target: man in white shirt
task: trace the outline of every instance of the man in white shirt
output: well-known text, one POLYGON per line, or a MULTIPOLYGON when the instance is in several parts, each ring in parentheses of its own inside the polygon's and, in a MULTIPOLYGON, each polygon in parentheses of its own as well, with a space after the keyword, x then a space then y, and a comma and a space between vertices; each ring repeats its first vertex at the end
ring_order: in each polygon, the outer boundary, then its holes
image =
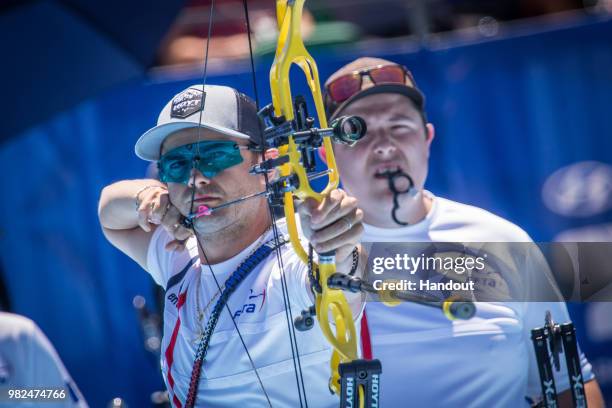
MULTIPOLYGON (((342 115, 356 115, 366 120, 367 135, 353 147, 336 146, 334 150, 344 190, 359 200, 359 206, 364 212, 364 242, 531 242, 529 236, 517 226, 484 210, 438 197, 424 189, 431 144, 435 136, 434 126, 426 120, 423 95, 417 88, 410 72, 403 66, 379 58, 360 58, 341 68, 326 81, 326 110, 331 120, 342 115)), ((366 317, 361 321, 364 353, 381 360, 383 371, 381 383, 381 407, 405 406, 407 400, 414 407, 509 407, 528 406, 528 401, 538 401, 541 392, 536 361, 530 337, 531 328, 543 326, 545 310, 550 310, 557 322, 570 321, 565 304, 548 302, 478 303, 476 315, 470 320, 448 321, 439 310, 407 302, 393 308, 375 302, 366 304, 366 317)), ((589 407, 603 407, 602 396, 586 358, 580 355, 589 407)), ((567 370, 563 367, 556 375, 560 406, 572 406, 567 370)))
POLYGON ((69 374, 53 346, 45 335, 33 321, 25 317, 10 313, 0 312, 0 407, 24 407, 43 406, 53 408, 84 408, 88 406, 81 393, 69 374), (36 394, 27 395, 30 390, 36 394))
MULTIPOLYGON (((253 101, 230 87, 194 85, 176 95, 162 110, 156 126, 141 136, 135 147, 138 157, 158 164, 160 180, 124 180, 103 188, 100 199, 99 218, 105 235, 110 242, 141 265, 165 291, 164 324, 161 366, 173 408, 193 404, 207 407, 230 406, 300 407, 301 382, 307 405, 319 407, 338 407, 338 397, 328 392, 330 347, 318 326, 307 332, 296 332, 297 351, 289 341, 287 307, 295 316, 313 303, 306 266, 288 244, 280 248, 281 266, 275 254, 276 239, 267 200, 261 196, 241 201, 234 201, 265 190, 263 175, 249 175, 249 169, 260 161, 262 130, 253 101), (304 381, 296 381, 296 366, 304 381)), ((353 252, 362 238, 361 213, 354 200, 340 190, 335 190, 321 202, 304 201, 302 223, 316 252, 336 251, 337 271, 348 273, 353 267, 353 252)), ((360 295, 349 299, 354 316, 358 316, 362 306, 360 295)), ((284 222, 278 221, 278 236, 286 233, 284 222)))

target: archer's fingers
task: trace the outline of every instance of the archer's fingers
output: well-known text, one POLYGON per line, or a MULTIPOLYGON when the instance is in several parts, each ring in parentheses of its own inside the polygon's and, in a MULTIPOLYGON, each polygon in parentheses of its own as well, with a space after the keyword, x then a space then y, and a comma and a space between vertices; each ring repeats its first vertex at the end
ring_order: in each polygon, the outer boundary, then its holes
POLYGON ((359 224, 355 225, 349 230, 329 240, 311 243, 318 254, 336 250, 344 246, 350 246, 354 247, 360 242, 364 229, 362 223, 357 223, 359 224))
POLYGON ((303 209, 303 202, 299 202, 296 206, 296 208, 300 218, 300 225, 302 232, 307 239, 310 240, 311 235, 312 237, 311 219, 310 215, 303 209))
POLYGON ((152 198, 152 202, 155 204, 149 216, 150 222, 157 225, 162 224, 163 219, 166 215, 169 210, 171 205, 169 201, 168 194, 159 194, 152 198))
POLYGON ((301 216, 310 218, 313 210, 318 206, 318 202, 312 198, 307 198, 304 200, 296 200, 294 204, 297 211, 301 216))
MULTIPOLYGON (((358 202, 356 198, 349 196, 342 192, 343 195, 339 201, 335 203, 333 207, 327 208, 320 213, 316 212, 312 214, 312 223, 311 227, 316 231, 324 228, 336 222, 340 219, 349 215, 358 209, 358 202)), ((359 221, 362 219, 358 218, 353 221, 359 221)))
POLYGON ((345 193, 341 189, 336 189, 331 191, 329 195, 325 196, 321 201, 309 197, 299 204, 298 211, 303 214, 316 218, 323 217, 337 205, 338 205, 345 193))
POLYGON ((144 231, 149 232, 157 225, 159 225, 167 208, 168 199, 168 195, 166 190, 160 187, 161 188, 153 188, 142 193, 142 200, 138 209, 138 224, 144 231))
POLYGON ((356 208, 347 213, 346 215, 340 217, 332 223, 322 228, 315 230, 311 236, 310 240, 317 243, 328 241, 354 228, 359 224, 360 224, 363 218, 363 210, 356 208))
POLYGON ((193 232, 189 229, 185 227, 181 224, 179 224, 177 228, 175 230, 173 236, 178 240, 184 241, 186 240, 193 235, 193 232))
POLYGON ((138 224, 140 228, 147 232, 151 232, 153 225, 150 221, 149 217, 152 210, 152 205, 150 205, 154 203, 143 201, 138 209, 138 224))
POLYGON ((177 208, 171 205, 167 212, 167 213, 162 222, 162 224, 171 236, 178 240, 185 240, 193 235, 193 232, 182 224, 183 216, 177 208))
POLYGON ((185 240, 193 235, 192 231, 184 226, 178 220, 174 224, 170 224, 166 223, 162 224, 164 228, 168 233, 170 235, 176 240, 185 240))
POLYGON ((318 204, 311 212, 313 224, 322 224, 328 215, 337 209, 340 205, 345 197, 347 197, 346 193, 340 189, 333 190, 326 196, 318 204))
POLYGON ((161 219, 161 224, 165 227, 170 231, 171 229, 175 228, 176 224, 180 224, 182 220, 182 215, 176 207, 171 204, 167 211, 162 220, 161 219))

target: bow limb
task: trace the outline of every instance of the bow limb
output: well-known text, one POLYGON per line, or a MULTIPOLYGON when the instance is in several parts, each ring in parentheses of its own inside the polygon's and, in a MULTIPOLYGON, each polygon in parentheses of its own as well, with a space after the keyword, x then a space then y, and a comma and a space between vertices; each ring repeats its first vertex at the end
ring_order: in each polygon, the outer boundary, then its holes
MULTIPOLYGON (((286 0, 277 0, 277 19, 279 23, 279 38, 274 61, 270 71, 270 85, 275 116, 289 122, 296 120, 295 104, 291 94, 289 79, 289 72, 292 64, 298 65, 304 73, 315 104, 320 127, 327 129, 328 125, 324 110, 317 66, 313 58, 307 51, 301 37, 301 22, 304 0, 297 0, 290 2, 286 0)), ((334 349, 330 363, 331 373, 330 387, 336 394, 340 394, 340 383, 339 364, 358 359, 356 332, 352 312, 342 291, 328 288, 328 279, 336 272, 335 257, 333 253, 319 254, 318 270, 321 293, 315 293, 315 303, 317 319, 324 336, 334 349), (329 317, 333 319, 334 329, 329 317)), ((298 146, 293 134, 289 134, 286 143, 279 147, 279 156, 288 156, 288 161, 280 166, 279 171, 280 177, 298 177, 295 188, 284 193, 284 208, 290 239, 294 249, 303 262, 308 262, 308 256, 299 239, 293 203, 293 198, 305 199, 310 198, 320 201, 339 185, 339 177, 330 136, 322 138, 327 154, 327 166, 328 184, 322 192, 317 192, 312 189, 304 163, 304 150, 302 145, 298 146)))

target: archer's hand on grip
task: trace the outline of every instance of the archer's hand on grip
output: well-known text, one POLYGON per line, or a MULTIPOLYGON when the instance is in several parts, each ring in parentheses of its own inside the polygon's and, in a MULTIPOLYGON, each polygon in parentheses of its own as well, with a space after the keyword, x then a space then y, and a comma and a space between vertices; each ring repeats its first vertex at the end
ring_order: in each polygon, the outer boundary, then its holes
POLYGON ((363 211, 357 207, 357 200, 349 196, 342 189, 336 189, 331 191, 329 195, 325 197, 319 202, 313 199, 307 199, 298 205, 298 210, 301 219, 302 231, 317 253, 335 252, 339 272, 346 272, 345 264, 350 267, 352 263, 351 251, 360 243, 363 232, 363 226, 361 222, 363 218, 363 211))

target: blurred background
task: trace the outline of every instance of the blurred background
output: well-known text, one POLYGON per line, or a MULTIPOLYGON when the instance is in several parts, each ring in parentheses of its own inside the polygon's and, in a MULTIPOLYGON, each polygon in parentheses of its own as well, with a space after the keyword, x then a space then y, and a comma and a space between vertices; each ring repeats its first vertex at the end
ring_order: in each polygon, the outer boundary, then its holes
MULTIPOLYGON (((102 187, 119 179, 144 177, 148 165, 134 156, 133 144, 144 131, 155 125, 159 111, 174 94, 189 85, 200 83, 211 8, 211 0, 119 1, 58 0, 54 1, 4 1, 0 6, 0 93, 0 308, 31 317, 49 337, 91 406, 100 407, 119 396, 132 407, 151 406, 151 394, 164 388, 159 369, 158 292, 147 274, 106 242, 97 223, 97 199, 102 187)), ((441 196, 483 207, 521 226, 537 241, 612 241, 612 0, 307 0, 302 33, 319 67, 322 80, 357 56, 380 56, 408 66, 426 95, 429 118, 437 127, 426 188, 441 196)), ((239 0, 215 0, 207 82, 230 85, 254 97, 243 5, 239 0)), ((612 307, 611 303, 569 304, 582 348, 591 362, 608 402, 612 404, 612 307)), ((277 37, 273 0, 248 0, 260 104, 269 103, 268 73, 277 37)), ((302 77, 295 75, 293 94, 306 92, 302 77)))

